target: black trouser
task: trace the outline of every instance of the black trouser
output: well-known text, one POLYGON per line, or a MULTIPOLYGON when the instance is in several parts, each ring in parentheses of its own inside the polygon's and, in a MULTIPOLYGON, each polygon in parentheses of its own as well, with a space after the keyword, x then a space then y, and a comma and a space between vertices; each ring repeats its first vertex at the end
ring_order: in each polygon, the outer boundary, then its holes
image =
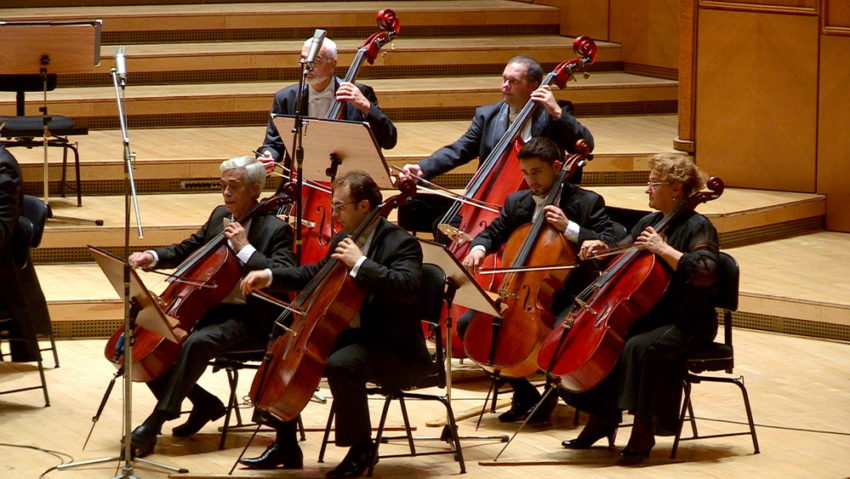
POLYGON ((246 311, 246 305, 222 304, 211 311, 197 324, 195 329, 182 344, 178 358, 174 366, 161 376, 147 383, 149 387, 158 400, 155 410, 164 412, 170 420, 179 416, 183 400, 188 397, 194 403, 210 398, 211 394, 196 384, 206 369, 209 361, 240 343, 252 340, 264 332, 252 320, 242 318, 246 311))

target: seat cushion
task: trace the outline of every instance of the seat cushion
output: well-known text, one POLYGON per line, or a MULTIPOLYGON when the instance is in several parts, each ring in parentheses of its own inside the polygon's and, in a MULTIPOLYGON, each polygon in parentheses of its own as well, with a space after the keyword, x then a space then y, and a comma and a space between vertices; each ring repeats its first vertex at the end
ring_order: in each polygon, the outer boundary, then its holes
POLYGON ((713 343, 689 355, 687 359, 687 366, 688 370, 698 373, 704 371, 716 371, 730 369, 733 362, 733 351, 732 347, 723 343, 713 343))
MULTIPOLYGON (((7 121, 0 135, 6 138, 31 137, 41 137, 43 133, 42 122, 42 116, 24 116, 22 117, 14 116, 12 117, 0 117, 0 122, 7 121)), ((87 128, 75 128, 73 119, 63 116, 55 115, 51 115, 51 120, 48 124, 48 128, 53 135, 57 136, 87 134, 87 128)))

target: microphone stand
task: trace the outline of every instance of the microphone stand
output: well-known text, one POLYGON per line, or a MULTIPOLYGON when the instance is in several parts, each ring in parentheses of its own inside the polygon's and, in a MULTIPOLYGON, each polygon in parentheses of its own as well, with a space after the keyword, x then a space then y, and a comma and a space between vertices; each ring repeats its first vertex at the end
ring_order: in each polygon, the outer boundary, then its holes
MULTIPOLYGON (((124 463, 119 474, 112 479, 139 479, 134 473, 134 461, 140 461, 176 473, 187 473, 187 469, 174 467, 140 458, 133 458, 132 453, 131 427, 132 415, 132 375, 133 371, 132 350, 135 341, 134 334, 136 310, 135 303, 130 291, 130 263, 124 260, 123 283, 124 328, 123 349, 124 356, 123 375, 124 394, 123 409, 123 437, 121 454, 117 456, 77 462, 60 465, 57 469, 62 470, 70 467, 122 460, 124 463)), ((122 76, 119 82, 119 71, 114 67, 111 71, 122 133, 124 154, 125 194, 125 212, 124 245, 123 254, 125 258, 129 256, 130 250, 129 242, 130 234, 130 203, 132 198, 137 225, 138 237, 143 239, 143 231, 133 173, 133 161, 136 155, 131 151, 124 108, 124 96, 125 80, 122 76)))
POLYGON ((302 110, 305 85, 305 77, 312 64, 302 61, 300 66, 302 67, 296 96, 294 117, 293 134, 293 148, 295 165, 292 164, 292 158, 290 158, 289 164, 285 165, 291 172, 295 172, 296 176, 295 193, 295 208, 296 212, 295 223, 295 248, 296 264, 301 265, 302 253, 302 237, 301 233, 302 215, 302 200, 304 151, 302 143, 304 121, 303 120, 304 114, 302 110))

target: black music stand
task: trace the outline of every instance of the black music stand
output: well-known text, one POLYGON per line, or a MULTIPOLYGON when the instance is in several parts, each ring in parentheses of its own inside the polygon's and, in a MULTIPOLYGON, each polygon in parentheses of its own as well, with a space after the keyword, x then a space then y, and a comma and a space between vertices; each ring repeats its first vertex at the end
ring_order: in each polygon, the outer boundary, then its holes
MULTIPOLYGON (((451 252, 443 244, 418 238, 423 250, 423 263, 431 263, 441 267, 445 274, 447 286, 444 300, 447 308, 446 327, 448 334, 446 334, 446 398, 451 403, 452 379, 452 336, 451 331, 452 325, 451 308, 454 303, 469 309, 495 316, 499 315, 498 309, 492 298, 481 287, 469 272, 451 252)), ((494 436, 464 436, 459 439, 496 440, 504 442, 508 441, 507 435, 496 435, 494 436)), ((451 436, 446 430, 449 426, 448 420, 442 435, 438 439, 451 436)))
MULTIPOLYGON (((365 170, 373 179, 379 188, 386 189, 394 187, 386 161, 368 123, 353 121, 304 117, 302 143, 305 153, 303 172, 303 179, 332 182, 339 174, 355 169, 365 170)), ((291 131, 294 127, 295 119, 292 115, 273 115, 273 123, 279 132, 291 131)))
MULTIPOLYGON (((0 60, 3 74, 37 74, 41 76, 43 87, 43 106, 39 108, 42 114, 42 133, 44 153, 43 178, 43 201, 49 206, 48 139, 50 135, 48 128, 51 118, 48 114, 47 99, 48 68, 51 74, 68 73, 92 73, 100 63, 100 39, 102 20, 98 19, 90 21, 26 21, 16 22, 0 21, 0 60)), ((101 226, 104 221, 55 216, 50 209, 49 219, 94 223, 101 226)))
MULTIPOLYGON (((140 326, 159 335, 172 342, 178 342, 189 333, 179 328, 179 321, 165 315, 158 305, 159 298, 148 290, 136 271, 128 266, 127 261, 99 248, 88 245, 88 247, 97 263, 119 296, 124 297, 127 293, 125 275, 129 270, 129 299, 132 319, 140 326)), ((57 471, 68 468, 127 459, 122 455, 69 463, 57 466, 57 471)), ((92 421, 96 422, 105 405, 115 380, 126 367, 126 363, 113 378, 92 421)), ((141 458, 134 458, 133 461, 140 461, 176 473, 190 472, 184 468, 179 468, 141 458)), ((132 334, 127 334, 125 329, 125 339, 123 343, 125 359, 132 358, 132 334)), ((126 466, 123 474, 114 478, 136 479, 131 466, 126 466)), ((132 371, 124 377, 128 383, 132 381, 132 371)), ((126 455, 128 447, 123 447, 121 452, 126 455)), ((129 425, 129 418, 125 417, 124 421, 129 425)))

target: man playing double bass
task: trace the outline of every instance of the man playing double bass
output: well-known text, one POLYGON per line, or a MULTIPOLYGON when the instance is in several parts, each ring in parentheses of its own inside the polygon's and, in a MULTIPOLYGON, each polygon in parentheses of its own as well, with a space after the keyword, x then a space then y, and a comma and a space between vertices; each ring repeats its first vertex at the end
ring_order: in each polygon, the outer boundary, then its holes
MULTIPOLYGON (((225 407, 219 399, 196 384, 211 359, 239 344, 268 335, 279 308, 254 297, 242 297, 238 288, 222 303, 200 320, 182 345, 176 364, 161 376, 147 383, 158 400, 156 407, 143 423, 131 433, 132 448, 137 457, 152 453, 164 421, 179 417, 182 401, 188 397, 194 405, 187 422, 172 429, 174 436, 189 436, 199 431, 208 421, 217 419, 224 415, 225 407)), ((224 204, 215 208, 207 221, 198 231, 183 242, 154 250, 132 253, 128 260, 132 267, 153 268, 174 268, 222 232, 236 255, 244 272, 256 269, 294 265, 292 250, 293 233, 291 227, 272 214, 256 215, 242 225, 234 220, 242 217, 256 206, 266 175, 263 165, 253 157, 243 156, 221 162, 221 185, 224 204)))
MULTIPOLYGON (((379 107, 377 98, 372 88, 359 82, 353 83, 344 82, 333 75, 337 64, 337 46, 333 40, 325 38, 315 63, 309 65, 305 77, 306 86, 302 94, 302 106, 300 110, 303 115, 319 118, 325 118, 335 98, 345 103, 343 109, 343 119, 368 122, 378 144, 385 149, 392 149, 397 143, 397 132, 395 126, 379 107)), ((269 120, 263 145, 257 151, 262 155, 257 158, 269 167, 273 162, 282 161, 287 153, 283 140, 273 122, 269 120)), ((294 115, 299 84, 294 84, 275 93, 271 114, 294 115)), ((310 49, 312 39, 307 39, 301 52, 301 57, 306 58, 310 49)))
MULTIPOLYGON (((473 240, 470 252, 463 260, 463 265, 476 274, 486 255, 497 252, 517 228, 544 214, 546 221, 578 248, 587 240, 598 240, 606 244, 614 244, 618 239, 614 225, 607 215, 603 198, 599 195, 568 182, 564 184, 560 198, 556 201, 557 205, 541 206, 558 178, 562 165, 563 153, 553 141, 543 137, 536 137, 522 147, 518 154, 521 171, 530 188, 510 195, 497 218, 473 240)), ((540 398, 539 393, 526 378, 512 378, 507 381, 513 387, 514 393, 511 409, 498 417, 501 422, 509 422, 524 419, 540 398)), ((562 289, 555 295, 551 311, 556 314, 572 302, 574 295, 595 279, 598 270, 593 262, 582 262, 569 276, 562 289)), ((547 420, 558 397, 550 394, 551 401, 537 411, 531 421, 538 422, 547 420)), ((463 335, 472 316, 468 312, 458 322, 459 333, 463 335)))
MULTIPOLYGON (((278 267, 249 273, 243 280, 243 291, 246 295, 255 289, 273 286, 290 290, 303 288, 331 258, 341 261, 356 284, 365 289, 367 294, 363 305, 347 329, 343 331, 327 361, 325 371, 336 408, 336 445, 350 448, 344 460, 326 476, 331 479, 360 477, 373 461, 373 446, 365 383, 396 384, 426 373, 430 362, 420 323, 418 295, 421 280, 422 250, 416 239, 384 218, 379 218, 371 231, 365 230, 360 237, 366 239, 359 245, 349 237, 381 203, 381 192, 370 176, 363 171, 353 170, 337 178, 334 183, 332 205, 335 219, 341 224, 342 232, 334 238, 329 256, 318 263, 299 267, 278 267)), ((302 468, 302 453, 296 441, 296 421, 282 422, 269 418, 277 430, 276 440, 258 457, 239 460, 242 464, 254 469, 269 469, 282 465, 286 469, 302 468)))

